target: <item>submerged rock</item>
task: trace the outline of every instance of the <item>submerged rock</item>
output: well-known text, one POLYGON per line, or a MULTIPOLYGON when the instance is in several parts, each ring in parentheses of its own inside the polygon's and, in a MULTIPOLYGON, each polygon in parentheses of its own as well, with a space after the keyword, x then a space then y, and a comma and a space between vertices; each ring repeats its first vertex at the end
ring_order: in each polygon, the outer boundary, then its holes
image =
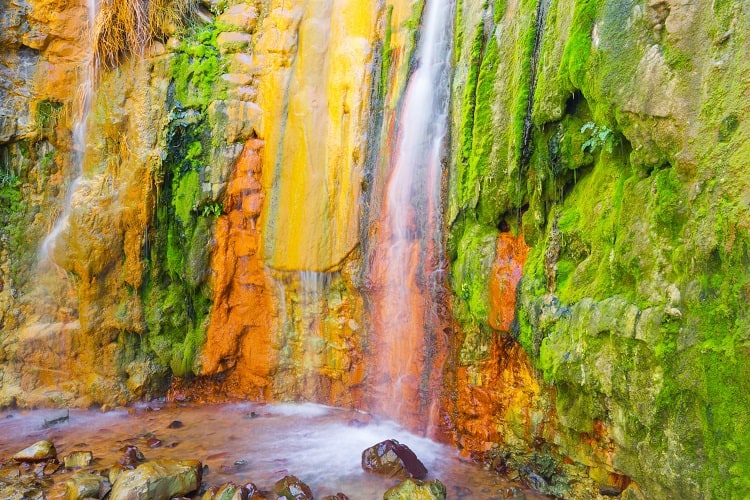
POLYGON ((13 459, 20 462, 37 462, 46 460, 56 458, 57 454, 56 450, 52 442, 45 440, 36 443, 13 455, 13 459))
POLYGON ((427 482, 409 478, 384 493, 383 500, 445 500, 447 496, 446 487, 438 480, 434 480, 427 482))
POLYGON ((110 500, 151 500, 168 499, 178 496, 183 496, 198 489, 201 483, 202 473, 202 463, 196 460, 183 460, 185 461, 163 459, 151 461, 142 464, 133 470, 123 471, 116 480, 111 493, 110 500))
POLYGON ((336 495, 331 495, 326 496, 321 500, 349 500, 348 496, 340 492, 339 491, 336 495))
POLYGON ((386 440, 371 447, 363 451, 362 456, 362 468, 366 471, 391 477, 410 478, 422 479, 426 476, 428 471, 424 465, 417 457, 411 449, 395 440, 386 440))
POLYGON ((309 486, 294 476, 289 475, 276 482, 274 486, 274 492, 281 497, 285 498, 288 500, 313 500, 313 495, 309 486))
POLYGON ((63 461, 65 468, 79 468, 86 467, 92 463, 93 457, 93 453, 90 451, 74 451, 64 457, 63 461))

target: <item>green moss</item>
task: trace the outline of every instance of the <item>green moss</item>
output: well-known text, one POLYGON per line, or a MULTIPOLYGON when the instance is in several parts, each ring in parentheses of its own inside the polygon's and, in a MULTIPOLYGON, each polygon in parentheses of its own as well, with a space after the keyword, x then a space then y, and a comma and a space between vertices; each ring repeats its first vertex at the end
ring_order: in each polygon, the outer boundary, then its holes
POLYGON ((458 257, 452 267, 453 285, 460 298, 466 302, 467 308, 470 317, 461 319, 487 324, 489 312, 488 292, 490 275, 495 258, 496 244, 498 232, 496 228, 470 222, 465 229, 459 241, 458 257))
MULTIPOLYGON (((484 29, 482 25, 476 27, 476 32, 472 46, 467 79, 464 91, 462 108, 461 153, 459 161, 463 164, 468 161, 471 156, 473 143, 473 132, 475 120, 477 91, 482 57, 484 46, 484 29)), ((482 83, 486 86, 486 81, 482 83)))
POLYGON ((566 45, 560 67, 560 80, 569 82, 571 90, 575 88, 580 89, 584 88, 586 71, 591 67, 590 60, 592 53, 592 41, 591 36, 599 4, 596 0, 582 0, 575 3, 575 9, 568 42, 566 45))
POLYGON ((186 37, 175 54, 173 59, 171 71, 174 83, 174 92, 176 101, 184 108, 194 108, 204 111, 212 100, 226 98, 226 89, 221 83, 220 76, 226 71, 226 63, 221 59, 216 40, 219 32, 215 25, 209 24, 204 26, 194 26, 186 33, 186 37))
POLYGON ((214 142, 208 122, 208 108, 211 102, 225 97, 225 90, 218 79, 225 69, 216 46, 217 28, 209 26, 191 28, 173 60, 171 71, 173 83, 170 119, 166 131, 166 156, 162 164, 160 198, 157 204, 153 231, 149 231, 149 274, 142 295, 146 311, 148 350, 174 374, 181 377, 199 373, 198 354, 205 340, 205 333, 212 304, 212 294, 207 281, 213 229, 215 208, 221 206, 209 190, 204 191, 203 180, 214 142))
POLYGON ((36 103, 36 121, 39 129, 43 130, 52 128, 56 126, 63 106, 63 104, 53 100, 45 99, 36 103))
POLYGON ((172 204, 175 211, 175 215, 179 221, 190 221, 192 215, 197 208, 197 203, 200 199, 201 192, 200 173, 195 171, 189 171, 184 175, 180 176, 175 187, 172 199, 172 204))
POLYGON ((378 95, 381 100, 385 98, 389 87, 389 81, 391 80, 393 68, 392 67, 392 33, 393 29, 392 27, 393 7, 392 5, 388 7, 386 17, 385 36, 383 42, 380 70, 380 80, 378 86, 378 95))

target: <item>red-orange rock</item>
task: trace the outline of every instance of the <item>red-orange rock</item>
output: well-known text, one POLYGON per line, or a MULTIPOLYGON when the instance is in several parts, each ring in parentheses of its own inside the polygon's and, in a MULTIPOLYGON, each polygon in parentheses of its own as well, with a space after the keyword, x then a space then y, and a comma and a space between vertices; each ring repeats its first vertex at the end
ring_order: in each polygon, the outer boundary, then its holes
POLYGON ((489 323, 492 328, 499 331, 509 331, 515 317, 516 295, 516 290, 521 277, 528 250, 522 234, 517 237, 510 233, 501 233, 498 238, 496 252, 496 256, 489 282, 489 294, 490 304, 489 323))
POLYGON ((216 247, 211 260, 213 278, 214 304, 202 357, 203 375, 227 374, 220 391, 233 396, 248 396, 258 399, 268 399, 272 373, 276 364, 276 352, 272 345, 271 335, 274 313, 271 282, 258 251, 260 233, 257 221, 264 196, 260 189, 261 158, 259 154, 263 145, 262 141, 250 138, 237 162, 233 178, 228 187, 224 204, 226 214, 219 217, 216 226, 216 247))

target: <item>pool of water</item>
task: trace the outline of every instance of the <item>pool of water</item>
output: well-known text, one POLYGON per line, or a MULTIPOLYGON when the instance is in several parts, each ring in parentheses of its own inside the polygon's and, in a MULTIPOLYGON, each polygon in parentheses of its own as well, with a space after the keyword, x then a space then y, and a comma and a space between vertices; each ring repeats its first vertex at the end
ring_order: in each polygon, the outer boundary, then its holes
MULTIPOLYGON (((212 486, 231 481, 242 484, 252 481, 261 489, 272 490, 274 482, 288 474, 295 475, 311 487, 316 498, 342 491, 353 499, 381 499, 385 491, 396 484, 397 480, 366 473, 361 468, 361 454, 364 449, 386 439, 395 439, 411 448, 430 471, 427 479, 438 479, 446 485, 449 498, 545 498, 537 493, 520 489, 513 483, 462 458, 455 449, 413 434, 390 421, 379 421, 356 411, 311 404, 267 404, 243 403, 219 405, 151 404, 106 412, 94 410, 70 410, 67 422, 44 427, 45 423, 61 415, 61 410, 12 410, 0 412, 0 458, 6 458, 38 440, 49 439, 55 444, 60 459, 74 450, 91 450, 96 458, 91 468, 101 470, 112 466, 122 454, 119 450, 127 444, 135 444, 147 458, 197 459, 209 468, 203 482, 212 486)), ((64 481, 70 473, 54 475, 56 482, 64 481)))

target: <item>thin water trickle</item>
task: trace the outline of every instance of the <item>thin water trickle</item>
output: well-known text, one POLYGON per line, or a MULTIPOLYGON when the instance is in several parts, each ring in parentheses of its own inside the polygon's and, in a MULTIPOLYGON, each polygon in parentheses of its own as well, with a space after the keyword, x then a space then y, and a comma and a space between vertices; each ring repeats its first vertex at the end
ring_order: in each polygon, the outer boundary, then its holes
POLYGON ((71 163, 74 169, 71 176, 72 180, 67 188, 62 211, 54 225, 41 244, 38 253, 38 268, 43 271, 51 266, 56 266, 54 254, 56 245, 59 238, 68 228, 73 207, 74 196, 82 180, 84 162, 86 150, 87 127, 94 91, 94 84, 98 68, 98 63, 94 51, 95 26, 99 5, 98 0, 87 0, 88 20, 87 52, 81 66, 79 86, 77 90, 75 107, 76 117, 73 130, 73 157, 71 163))
POLYGON ((429 425, 431 401, 440 385, 439 338, 442 333, 438 308, 443 273, 437 272, 444 267, 441 209, 442 164, 448 127, 451 73, 452 35, 454 3, 450 0, 431 0, 426 3, 413 71, 404 94, 395 135, 395 146, 390 160, 391 172, 387 183, 372 269, 373 320, 376 333, 376 360, 371 377, 375 377, 373 409, 378 412, 423 429, 429 425))

